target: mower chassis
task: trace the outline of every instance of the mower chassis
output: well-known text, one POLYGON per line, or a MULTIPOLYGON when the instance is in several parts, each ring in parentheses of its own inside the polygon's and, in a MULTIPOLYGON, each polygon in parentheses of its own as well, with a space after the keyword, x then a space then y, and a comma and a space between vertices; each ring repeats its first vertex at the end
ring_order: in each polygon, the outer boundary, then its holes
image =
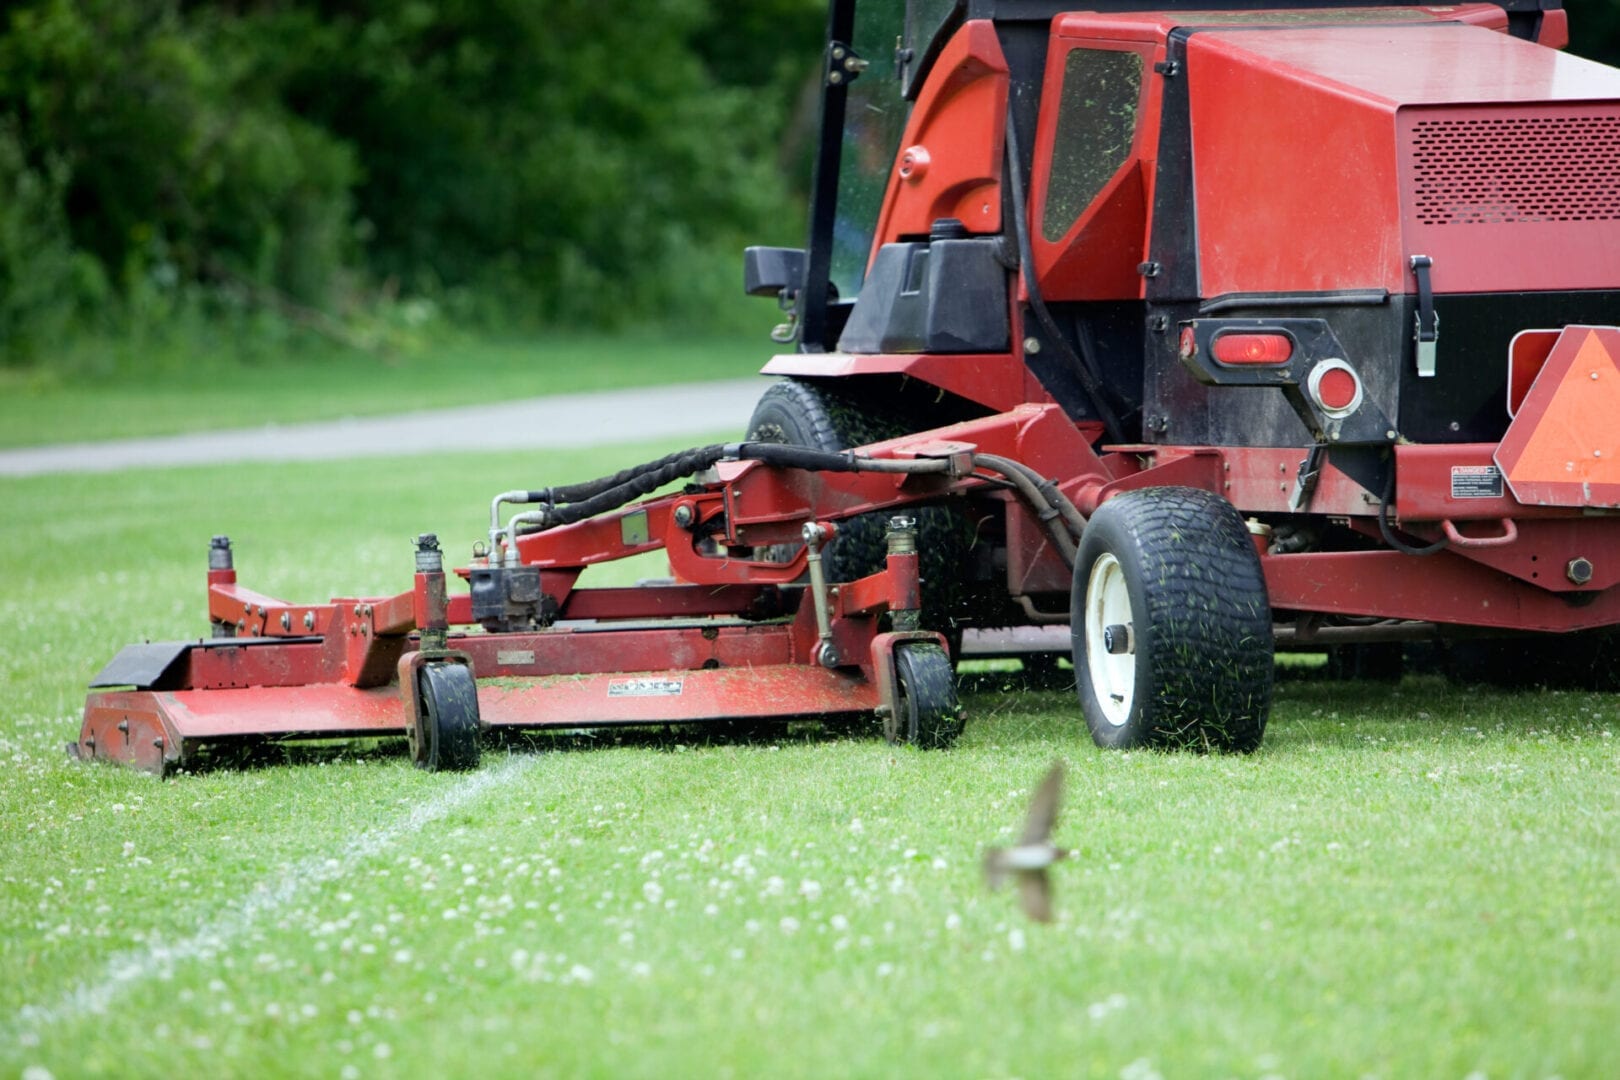
MULTIPOLYGON (((1003 500, 1009 536, 1009 579, 1018 594, 1066 590, 1071 559, 1026 506, 1002 493, 975 463, 990 453, 1065 479, 1057 486, 1085 515, 1124 491, 1175 485, 1218 492, 1248 515, 1288 514, 1310 448, 1127 446, 1092 449, 1099 432, 1068 420, 1056 406, 1025 405, 994 416, 863 448, 865 458, 893 462, 934 462, 933 471, 916 473, 821 472, 737 461, 719 463, 706 484, 516 539, 508 564, 537 568, 540 589, 556 611, 544 626, 479 632, 469 594, 448 595, 433 543, 419 550, 415 588, 395 596, 292 605, 239 586, 228 549, 217 541, 207 579, 213 640, 127 648, 95 681, 74 753, 159 771, 188 764, 206 743, 422 733, 421 667, 462 664, 477 681, 474 721, 484 729, 561 728, 763 718, 882 716, 892 737, 909 703, 896 671, 897 650, 913 646, 943 660, 944 638, 915 626, 920 602, 916 550, 902 528, 883 569, 855 582, 803 585, 814 543, 785 564, 757 558, 760 548, 805 541, 808 527, 829 539, 843 518, 961 496, 1003 500), (663 549, 680 584, 600 589, 574 587, 588 565, 663 549)), ((1271 609, 1288 614, 1291 644, 1309 643, 1328 616, 1386 619, 1395 640, 1418 624, 1563 631, 1620 624, 1620 568, 1612 520, 1594 507, 1524 506, 1512 498, 1450 501, 1437 488, 1458 462, 1491 461, 1495 446, 1394 446, 1401 498, 1390 509, 1409 536, 1450 538, 1448 549, 1423 560, 1391 549, 1260 555, 1271 609), (1597 568, 1584 576, 1542 572, 1582 561, 1597 568)), ((1321 461, 1309 509, 1376 538, 1378 502, 1327 455, 1321 461)), ((960 725, 954 695, 932 693, 923 706, 923 741, 948 743, 960 725)), ((460 575, 503 562, 498 551, 460 575)))

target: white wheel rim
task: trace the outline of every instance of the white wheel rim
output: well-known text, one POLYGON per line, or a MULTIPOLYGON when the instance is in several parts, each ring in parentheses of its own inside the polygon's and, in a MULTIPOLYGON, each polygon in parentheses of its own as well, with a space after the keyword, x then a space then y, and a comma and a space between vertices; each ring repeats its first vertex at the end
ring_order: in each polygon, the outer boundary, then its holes
POLYGON ((1117 558, 1109 553, 1103 553, 1094 562, 1090 572, 1085 597, 1085 645, 1088 670, 1093 696, 1105 720, 1114 727, 1124 726, 1130 716, 1134 694, 1136 668, 1134 633, 1130 635, 1131 647, 1124 653, 1110 654, 1104 646, 1104 628, 1113 625, 1133 626, 1129 594, 1123 570, 1117 558))

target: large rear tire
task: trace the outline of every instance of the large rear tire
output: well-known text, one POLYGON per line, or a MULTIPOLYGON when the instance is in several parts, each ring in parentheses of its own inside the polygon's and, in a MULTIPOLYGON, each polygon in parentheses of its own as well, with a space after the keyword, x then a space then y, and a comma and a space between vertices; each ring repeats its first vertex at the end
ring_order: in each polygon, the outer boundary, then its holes
POLYGON ((1269 713, 1273 679, 1272 620, 1259 560, 1244 522, 1228 501, 1201 489, 1166 487, 1124 493, 1105 503, 1086 525, 1074 570, 1071 621, 1078 695, 1091 736, 1100 747, 1121 749, 1192 747, 1250 753, 1260 745, 1269 713))
MULTIPOLYGON (((773 385, 764 392, 748 424, 748 440, 802 446, 825 451, 840 451, 904 435, 924 428, 897 414, 887 414, 859 404, 834 389, 789 378, 773 385)), ((974 537, 973 524, 960 507, 937 505, 905 511, 917 520, 923 627, 943 633, 953 644, 960 640, 960 627, 966 623, 967 580, 974 537)), ((829 582, 847 582, 874 573, 885 565, 888 513, 876 512, 840 522, 837 538, 823 551, 823 567, 829 582)), ((792 557, 798 546, 781 546, 770 553, 782 562, 792 557)))

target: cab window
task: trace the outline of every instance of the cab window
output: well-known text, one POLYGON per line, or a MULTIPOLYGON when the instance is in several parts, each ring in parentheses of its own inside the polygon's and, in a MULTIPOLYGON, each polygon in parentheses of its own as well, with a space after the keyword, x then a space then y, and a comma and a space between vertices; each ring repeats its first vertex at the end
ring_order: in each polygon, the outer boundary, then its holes
POLYGON ((1127 160, 1137 128, 1144 60, 1137 52, 1075 48, 1067 56, 1042 220, 1042 234, 1048 242, 1060 242, 1103 188, 1127 160))

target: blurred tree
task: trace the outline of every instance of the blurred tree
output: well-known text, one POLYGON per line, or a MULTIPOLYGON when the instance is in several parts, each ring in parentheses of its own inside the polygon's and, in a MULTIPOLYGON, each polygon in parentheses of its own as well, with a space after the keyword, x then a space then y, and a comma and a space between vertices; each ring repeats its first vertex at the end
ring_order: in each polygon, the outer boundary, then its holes
POLYGON ((1615 0, 1564 0, 1570 23, 1571 40, 1570 52, 1612 65, 1620 66, 1620 3, 1615 0))
POLYGON ((174 3, 127 4, 116 0, 52 0, 14 8, 0 46, 0 105, 11 117, 33 168, 50 159, 64 171, 63 200, 74 243, 97 258, 116 282, 150 273, 160 282, 230 277, 262 282, 308 302, 322 303, 348 253, 349 190, 358 173, 353 153, 342 142, 291 112, 255 82, 240 53, 216 48, 227 21, 209 14, 186 21, 174 3))
POLYGON ((65 227, 66 246, 90 254, 123 293, 197 286, 330 309, 356 282, 444 297, 475 296, 500 313, 600 321, 664 313, 722 263, 734 293, 735 250, 745 237, 795 238, 801 214, 775 164, 777 132, 802 74, 817 64, 820 0, 691 0, 607 6, 586 0, 352 0, 28 0, 10 5, 0 24, 0 118, 8 118, 11 158, 0 157, 14 218, 21 188, 57 209, 37 219, 65 227))
POLYGON ((373 270, 417 291, 469 285, 519 304, 531 296, 544 316, 602 319, 665 299, 688 261, 797 217, 772 166, 775 135, 785 113, 792 71, 815 63, 818 8, 803 4, 760 4, 763 12, 809 10, 781 47, 771 40, 784 19, 755 14, 740 22, 696 0, 616 7, 583 0, 559 0, 546 4, 467 0, 435 4, 353 3, 284 7, 243 21, 245 34, 284 41, 283 47, 261 50, 268 78, 297 110, 354 146, 367 170, 356 192, 373 270))
MULTIPOLYGON (((803 139, 820 51, 824 0, 670 0, 613 5, 577 0, 21 0, 0 17, 0 354, 21 355, 69 324, 68 314, 112 289, 129 299, 189 290, 240 303, 337 311, 351 297, 407 291, 505 321, 567 321, 592 325, 685 312, 697 324, 736 289, 736 249, 747 241, 797 242, 802 234, 803 139), (791 118, 800 135, 784 141, 791 118)), ((1620 5, 1613 0, 1569 0, 1574 52, 1620 62, 1620 5)))
POLYGON ((66 170, 54 157, 35 169, 27 160, 13 122, 0 120, 0 358, 33 359, 68 330, 70 321, 82 308, 105 297, 106 288, 95 260, 74 249, 63 207, 66 170))

